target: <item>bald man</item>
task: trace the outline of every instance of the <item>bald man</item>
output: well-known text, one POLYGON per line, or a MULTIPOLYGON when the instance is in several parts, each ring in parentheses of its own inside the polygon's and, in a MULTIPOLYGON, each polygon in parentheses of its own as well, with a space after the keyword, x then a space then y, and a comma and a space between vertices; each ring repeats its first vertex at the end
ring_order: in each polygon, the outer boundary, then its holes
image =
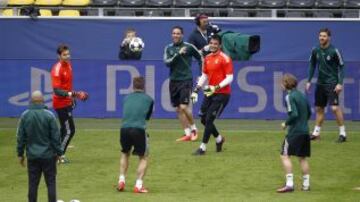
POLYGON ((28 177, 28 183, 29 187, 28 192, 28 202, 37 202, 37 192, 42 173, 43 174, 46 182, 48 193, 48 202, 56 202, 56 164, 58 157, 62 155, 63 152, 61 148, 60 137, 60 132, 56 120, 56 118, 52 112, 48 110, 44 104, 44 99, 42 93, 39 91, 33 91, 31 98, 31 103, 28 109, 24 112, 22 114, 19 121, 17 132, 17 153, 20 164, 25 168, 25 159, 24 154, 26 149, 28 177))

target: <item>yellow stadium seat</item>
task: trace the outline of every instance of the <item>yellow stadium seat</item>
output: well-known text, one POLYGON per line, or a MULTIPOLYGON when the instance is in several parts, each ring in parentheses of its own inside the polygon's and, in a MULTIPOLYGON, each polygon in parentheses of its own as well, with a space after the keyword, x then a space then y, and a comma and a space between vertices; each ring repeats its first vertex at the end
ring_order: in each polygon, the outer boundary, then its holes
POLYGON ((63 0, 35 0, 35 3, 33 4, 40 6, 56 6, 61 5, 62 1, 63 0))
POLYGON ((40 12, 40 16, 52 16, 52 11, 48 9, 40 9, 39 12, 40 12))
POLYGON ((62 4, 62 5, 67 6, 86 6, 90 4, 90 0, 64 0, 62 4))
POLYGON ((34 0, 8 0, 8 5, 32 5, 34 2, 34 0))
POLYGON ((76 17, 80 16, 80 12, 77 10, 60 10, 59 12, 59 16, 75 17, 76 17))
POLYGON ((3 9, 5 10, 1 10, 0 13, 2 16, 13 16, 14 12, 13 13, 13 9, 3 9))

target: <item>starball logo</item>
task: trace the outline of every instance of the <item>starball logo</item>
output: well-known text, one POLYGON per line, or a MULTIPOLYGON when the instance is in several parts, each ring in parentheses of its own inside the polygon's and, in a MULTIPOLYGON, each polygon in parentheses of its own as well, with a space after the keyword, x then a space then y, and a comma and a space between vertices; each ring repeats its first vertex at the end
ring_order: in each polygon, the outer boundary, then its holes
POLYGON ((43 93, 44 97, 45 105, 50 108, 52 107, 52 94, 53 90, 52 90, 50 73, 48 71, 34 67, 31 67, 30 88, 30 90, 16 95, 9 98, 8 101, 11 104, 17 106, 28 106, 29 104, 31 93, 32 92, 36 90, 40 90, 43 93))

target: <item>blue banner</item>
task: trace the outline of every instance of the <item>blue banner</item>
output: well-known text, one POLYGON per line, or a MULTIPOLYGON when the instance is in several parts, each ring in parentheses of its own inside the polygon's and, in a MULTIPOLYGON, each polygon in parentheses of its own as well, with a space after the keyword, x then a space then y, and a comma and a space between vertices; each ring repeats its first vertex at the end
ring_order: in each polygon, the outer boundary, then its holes
MULTIPOLYGON (((119 47, 126 29, 132 27, 136 29, 138 35, 145 41, 145 47, 142 59, 147 60, 162 60, 164 46, 171 42, 171 28, 177 24, 184 28, 186 40, 195 26, 193 20, 187 19, 117 19, 41 19, 34 20, 28 19, 20 19, 0 18, 0 59, 53 59, 57 57, 55 50, 59 43, 66 43, 70 45, 73 59, 85 59, 118 60, 119 47)), ((261 35, 261 51, 253 56, 252 61, 304 61, 308 60, 312 47, 318 44, 318 32, 320 28, 327 27, 332 30, 332 43, 342 51, 345 61, 360 61, 360 55, 358 50, 360 43, 357 39, 360 34, 360 21, 279 21, 231 20, 211 20, 214 24, 218 24, 223 30, 231 30, 236 32, 261 35)))
MULTIPOLYGON (((146 77, 146 92, 155 99, 155 105, 154 118, 176 118, 175 113, 169 101, 168 79, 169 69, 159 60, 132 62, 120 62, 116 60, 73 60, 74 90, 86 90, 90 95, 90 99, 85 102, 78 102, 75 112, 77 117, 121 117, 122 109, 121 103, 123 98, 132 91, 131 81, 132 77, 141 75, 146 77)), ((255 119, 285 119, 284 93, 280 87, 280 79, 283 73, 288 72, 295 74, 299 79, 299 89, 303 92, 306 79, 308 62, 246 62, 242 63, 234 63, 234 81, 232 85, 232 93, 230 101, 221 117, 228 118, 255 119)), ((51 108, 51 95, 52 91, 50 73, 54 60, 0 60, 1 73, 0 78, 1 83, 0 100, 0 117, 19 116, 27 107, 31 90, 41 89, 45 96, 46 104, 51 108)), ((347 62, 346 67, 346 78, 344 82, 344 91, 341 95, 340 101, 347 119, 360 120, 360 75, 359 62, 347 62)), ((311 92, 307 97, 313 106, 314 100, 314 84, 311 92)), ((202 98, 194 107, 194 114, 197 114, 202 98)), ((194 63, 194 75, 199 75, 199 71, 194 63)), ((333 118, 330 112, 327 112, 328 118, 333 118)))

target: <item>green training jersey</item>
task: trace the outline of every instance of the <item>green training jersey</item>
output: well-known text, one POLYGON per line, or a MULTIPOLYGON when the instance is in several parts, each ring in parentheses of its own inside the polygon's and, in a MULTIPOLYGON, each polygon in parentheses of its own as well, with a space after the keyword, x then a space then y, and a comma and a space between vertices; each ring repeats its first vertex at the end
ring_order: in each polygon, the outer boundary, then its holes
POLYGON ((294 89, 290 91, 289 91, 285 98, 286 102, 288 117, 285 123, 288 128, 288 132, 287 136, 302 135, 309 134, 309 130, 308 121, 310 119, 311 115, 311 110, 310 105, 304 94, 297 90, 298 89, 294 89))
POLYGON ((123 101, 123 111, 122 124, 122 128, 135 128, 146 129, 146 120, 149 120, 151 116, 153 109, 153 99, 142 91, 136 91, 126 96, 123 101))
POLYGON ((181 81, 186 80, 190 80, 193 78, 192 75, 191 64, 192 66, 192 57, 193 57, 198 60, 197 61, 201 69, 202 67, 203 59, 202 55, 197 49, 195 46, 189 43, 185 42, 181 42, 177 44, 172 43, 166 46, 164 52, 164 59, 163 57, 164 62, 170 69, 170 80, 181 81), (186 53, 184 54, 179 54, 179 50, 183 47, 186 47, 186 53))
POLYGON ((318 77, 317 84, 343 84, 344 74, 344 62, 341 54, 338 49, 331 45, 330 45, 324 49, 319 46, 313 48, 310 58, 310 64, 308 76, 308 81, 310 82, 314 74, 316 67, 318 67, 318 77))

